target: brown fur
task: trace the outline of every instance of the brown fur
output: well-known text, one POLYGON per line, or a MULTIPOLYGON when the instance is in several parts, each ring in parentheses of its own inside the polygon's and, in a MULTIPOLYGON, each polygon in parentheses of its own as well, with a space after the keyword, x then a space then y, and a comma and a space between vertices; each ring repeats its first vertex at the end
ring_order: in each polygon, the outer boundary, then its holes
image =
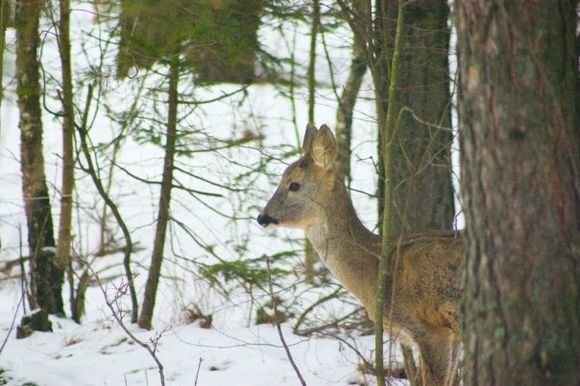
MULTIPOLYGON (((374 321, 378 265, 381 252, 381 239, 364 227, 357 216, 341 177, 335 168, 336 146, 333 134, 325 125, 318 130, 309 124, 303 143, 304 156, 284 171, 280 185, 258 219, 263 226, 269 226, 267 219, 276 221, 279 226, 303 229, 320 257, 339 282, 359 299, 374 321), (300 189, 294 192, 289 189, 291 183, 299 183, 300 189)), ((461 278, 464 261, 464 242, 456 232, 434 232, 401 236, 393 239, 392 260, 394 264, 388 277, 387 300, 383 323, 392 336, 407 344, 416 344, 421 354, 423 385, 428 386, 452 385, 458 355, 459 335, 458 306, 462 295, 461 278)))

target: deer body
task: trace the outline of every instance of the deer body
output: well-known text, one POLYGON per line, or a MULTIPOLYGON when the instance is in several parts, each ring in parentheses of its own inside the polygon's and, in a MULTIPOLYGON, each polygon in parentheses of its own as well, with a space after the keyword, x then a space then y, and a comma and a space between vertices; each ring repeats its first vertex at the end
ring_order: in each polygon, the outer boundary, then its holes
MULTIPOLYGON (((378 269, 381 252, 381 238, 371 232, 363 225, 358 217, 342 180, 334 165, 336 154, 336 146, 333 135, 325 125, 319 130, 309 125, 303 143, 304 156, 288 167, 277 190, 258 218, 258 222, 264 226, 274 225, 303 229, 318 254, 329 270, 345 288, 359 299, 371 317, 375 321, 375 309, 378 269)), ((386 308, 384 312, 383 324, 393 337, 408 345, 416 344, 421 354, 423 386, 450 385, 453 381, 453 368, 459 340, 458 305, 462 295, 461 274, 464 261, 464 247, 462 239, 452 232, 439 232, 428 234, 400 237, 394 240, 393 262, 387 280, 386 308)))

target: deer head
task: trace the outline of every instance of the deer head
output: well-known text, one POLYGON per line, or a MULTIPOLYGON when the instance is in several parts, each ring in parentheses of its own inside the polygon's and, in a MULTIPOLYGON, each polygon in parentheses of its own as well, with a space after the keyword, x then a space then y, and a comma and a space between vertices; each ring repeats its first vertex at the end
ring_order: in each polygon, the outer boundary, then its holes
POLYGON ((289 228, 306 229, 316 223, 321 217, 321 212, 325 206, 329 205, 330 193, 338 177, 335 164, 337 150, 334 136, 329 128, 324 124, 319 129, 308 123, 302 145, 303 155, 299 160, 293 163, 285 170, 278 188, 257 219, 258 223, 265 227, 275 225, 289 228))

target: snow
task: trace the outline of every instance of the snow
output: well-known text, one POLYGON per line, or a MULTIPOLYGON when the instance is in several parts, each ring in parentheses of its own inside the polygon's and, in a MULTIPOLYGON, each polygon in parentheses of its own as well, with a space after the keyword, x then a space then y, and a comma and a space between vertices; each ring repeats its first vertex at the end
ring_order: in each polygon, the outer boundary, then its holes
MULTIPOLYGON (((275 326, 255 324, 255 310, 272 298, 268 291, 239 287, 237 282, 221 282, 223 288, 214 287, 200 276, 199 268, 217 262, 214 254, 231 261, 301 249, 302 233, 284 230, 265 232, 253 220, 276 186, 278 176, 291 159, 283 155, 298 145, 292 119, 292 103, 271 85, 251 86, 246 93, 204 106, 179 124, 196 132, 190 138, 193 151, 212 146, 208 138, 238 138, 244 127, 263 136, 261 143, 180 158, 178 164, 199 176, 238 189, 243 193, 227 192, 179 172, 177 176, 186 187, 223 194, 224 198, 203 198, 205 203, 185 192, 174 190, 171 215, 185 225, 170 227, 152 332, 130 324, 124 313, 123 324, 138 341, 156 346, 156 355, 163 366, 166 385, 299 385, 275 326), (183 310, 194 306, 214 319, 209 330, 187 319, 183 310), (249 180, 238 177, 264 162, 267 174, 249 180), (219 216, 216 211, 237 215, 237 220, 219 216)), ((103 289, 93 279, 87 292, 86 313, 81 324, 51 316, 53 333, 35 332, 30 338, 15 340, 15 328, 27 307, 22 298, 19 265, 0 271, 0 380, 14 386, 30 382, 40 386, 93 385, 160 385, 160 377, 154 359, 125 332, 107 305, 123 285, 122 252, 96 256, 100 240, 98 218, 103 203, 86 174, 77 170, 74 252, 86 259, 102 281, 103 289)), ((298 336, 292 333, 294 318, 282 324, 282 332, 293 357, 308 386, 374 384, 373 378, 359 371, 360 355, 372 361, 374 338, 344 331, 335 336, 298 336)), ((11 82, 2 103, 0 135, 0 269, 26 251, 26 223, 21 194, 18 117, 14 92, 12 52, 6 53, 4 83, 11 82)), ((140 183, 116 168, 111 196, 119 207, 140 250, 132 255, 139 300, 142 296, 155 226, 158 186, 140 183)), ((353 144, 353 201, 364 222, 371 227, 376 223, 376 203, 363 192, 374 192, 374 129, 372 96, 368 79, 362 91, 370 99, 357 105, 353 144)), ((73 10, 73 35, 84 41, 73 46, 75 71, 83 72, 100 62, 99 47, 105 28, 95 23, 91 5, 78 3, 73 10)), ((300 252, 279 265, 293 274, 283 283, 276 283, 275 292, 294 310, 301 310, 337 287, 332 281, 315 288, 304 285, 300 272, 300 252)), ((127 137, 116 162, 140 178, 160 180, 162 157, 159 147, 127 137)), ((47 113, 43 122, 46 171, 53 208, 54 223, 58 225, 61 145, 59 122, 47 113)), ((339 88, 348 71, 348 40, 343 29, 336 36, 326 35, 327 42, 338 46, 330 51, 339 88)), ((108 80, 102 103, 108 103, 114 114, 125 111, 134 92, 127 83, 108 80)), ((317 95, 316 123, 334 125, 336 106, 333 90, 321 87, 317 95)), ((95 144, 110 142, 118 128, 103 110, 93 111, 94 124, 90 134, 95 144)), ((351 311, 358 303, 347 294, 314 312, 313 318, 327 318, 351 311)), ((47 33, 42 59, 46 71, 59 74, 54 39, 47 33)), ((223 85, 195 90, 195 97, 203 101, 234 90, 237 86, 223 85)), ((299 135, 306 125, 306 90, 296 89, 299 135)), ((307 56, 309 40, 306 32, 297 32, 297 55, 307 56)), ((330 84, 328 68, 321 53, 317 77, 323 84, 330 84)), ((109 223, 113 245, 123 245, 122 237, 112 219, 109 223)), ((272 47, 280 44, 275 31, 262 31, 272 47)), ((112 156, 109 148, 98 156, 101 165, 108 165, 112 156)), ((126 295, 116 305, 125 313, 130 304, 126 295)), ((58 111, 57 100, 51 94, 46 102, 58 111)), ((77 101, 83 101, 85 89, 77 92, 77 101)), ((14 43, 13 33, 8 30, 7 41, 14 43)), ((393 360, 400 360, 397 350, 393 349, 393 360)), ((67 300, 69 288, 65 286, 63 299, 67 300)), ((188 88, 187 79, 181 85, 188 88)))
MULTIPOLYGON (((32 337, 16 341, 10 322, 22 307, 19 294, 20 290, 17 281, 2 281, 0 289, 0 331, 9 338, 0 356, 0 367, 5 370, 9 385, 21 385, 26 382, 33 382, 38 385, 160 385, 158 369, 153 358, 126 333, 106 308, 88 311, 94 318, 79 325, 68 319, 51 317, 54 332, 50 333, 35 332, 32 337)), ((156 354, 164 368, 164 378, 167 385, 296 385, 298 381, 274 326, 266 325, 239 327, 233 321, 223 328, 203 329, 196 323, 172 323, 148 332, 126 322, 125 326, 136 339, 151 346, 156 342, 156 354)), ((282 325, 282 331, 293 358, 308 385, 337 385, 363 381, 365 376, 358 371, 359 360, 357 353, 344 344, 343 339, 362 353, 370 353, 374 340, 372 336, 350 338, 344 335, 340 340, 332 338, 295 336, 288 325, 282 325)))
MULTIPOLYGON (((40 385, 131 385, 160 384, 158 368, 145 350, 137 346, 115 323, 104 321, 80 325, 67 320, 52 320, 56 327, 54 333, 35 333, 34 338, 11 342, 2 356, 2 367, 10 369, 7 373, 14 385, 32 381, 40 385)), ((215 329, 203 329, 195 325, 182 325, 163 332, 159 341, 157 354, 164 367, 165 382, 169 385, 193 385, 196 379, 198 385, 256 385, 297 384, 297 378, 287 358, 274 327, 268 326, 259 326, 222 331, 215 329)), ((330 385, 345 384, 357 378, 355 357, 353 353, 341 352, 340 342, 329 339, 307 339, 294 336, 285 328, 284 334, 295 359, 308 385, 330 385)), ((155 337, 156 332, 149 332, 130 326, 130 330, 139 339, 146 342, 155 337)))

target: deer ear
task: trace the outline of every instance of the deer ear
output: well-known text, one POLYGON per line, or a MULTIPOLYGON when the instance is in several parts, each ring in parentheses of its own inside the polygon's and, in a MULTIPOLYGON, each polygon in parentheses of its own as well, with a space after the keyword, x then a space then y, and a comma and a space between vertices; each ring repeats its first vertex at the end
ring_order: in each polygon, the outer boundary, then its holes
POLYGON ((337 153, 336 143, 334 135, 326 125, 322 125, 319 130, 312 144, 312 157, 315 163, 319 166, 328 169, 332 167, 336 159, 337 153))
POLYGON ((306 129, 302 145, 303 154, 307 155, 312 153, 312 145, 314 141, 314 140, 318 133, 318 129, 312 123, 308 123, 306 129))

